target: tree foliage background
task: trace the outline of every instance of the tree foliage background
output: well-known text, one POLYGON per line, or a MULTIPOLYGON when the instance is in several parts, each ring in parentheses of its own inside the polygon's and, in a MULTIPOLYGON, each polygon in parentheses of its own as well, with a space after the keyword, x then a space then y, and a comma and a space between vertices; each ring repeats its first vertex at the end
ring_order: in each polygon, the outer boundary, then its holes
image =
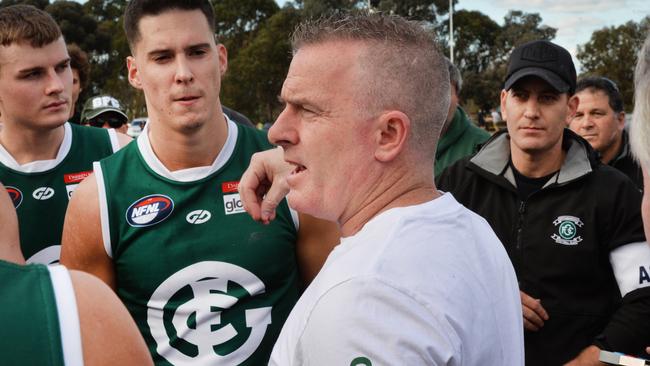
MULTIPOLYGON (((229 67, 222 85, 221 99, 224 104, 245 114, 256 122, 272 122, 282 109, 278 96, 291 59, 290 33, 302 19, 319 16, 333 10, 364 10, 370 2, 374 10, 397 14, 419 22, 436 35, 443 53, 449 57, 449 0, 293 0, 281 8, 272 0, 212 0, 216 16, 216 36, 229 50, 229 67)), ((454 61, 463 74, 464 86, 461 92, 461 104, 471 112, 497 106, 510 52, 514 47, 534 39, 554 39, 558 29, 546 26, 539 14, 512 10, 501 20, 493 19, 477 11, 457 10, 454 14, 454 61)), ((111 94, 124 102, 130 115, 134 117, 146 114, 143 94, 127 84, 125 59, 130 53, 122 28, 122 16, 127 0, 88 0, 82 4, 67 0, 1 0, 0 7, 21 3, 33 5, 47 11, 57 20, 68 43, 76 43, 90 55, 92 67, 91 84, 82 93, 77 108, 81 108, 85 99, 99 93, 111 94)), ((593 33, 590 41, 579 47, 577 57, 583 66, 583 74, 604 75, 617 82, 624 95, 627 109, 631 109, 633 89, 632 80, 636 54, 650 26, 650 16, 638 23, 630 22, 617 27, 604 28, 593 33)))
POLYGON ((633 86, 634 70, 638 53, 646 37, 650 32, 650 16, 647 16, 638 23, 631 21, 616 27, 608 27, 595 31, 587 43, 578 47, 577 57, 583 67, 583 76, 591 75, 598 76, 606 76, 617 84, 623 96, 625 109, 629 111, 633 106, 634 84, 633 86))

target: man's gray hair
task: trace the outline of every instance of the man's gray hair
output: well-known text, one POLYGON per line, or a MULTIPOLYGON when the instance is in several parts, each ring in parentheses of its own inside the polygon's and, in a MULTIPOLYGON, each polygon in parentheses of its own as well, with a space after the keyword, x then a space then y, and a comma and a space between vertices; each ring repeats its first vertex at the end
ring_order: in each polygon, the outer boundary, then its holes
POLYGON ((650 33, 639 53, 636 67, 634 80, 635 84, 635 102, 630 131, 630 141, 632 150, 637 160, 646 167, 650 169, 650 33))
POLYGON ((450 84, 454 86, 456 90, 456 94, 459 95, 462 87, 463 81, 462 76, 460 70, 448 59, 450 58, 445 57, 445 61, 446 61, 450 78, 450 84))
POLYGON ((339 13, 305 21, 299 25, 292 35, 292 44, 294 55, 302 47, 336 41, 362 42, 368 47, 360 58, 363 82, 358 101, 360 110, 374 115, 384 110, 400 110, 410 118, 412 130, 411 137, 413 150, 428 156, 434 156, 437 141, 446 118, 450 96, 449 75, 442 55, 438 52, 433 34, 426 31, 422 25, 397 16, 378 13, 339 13))

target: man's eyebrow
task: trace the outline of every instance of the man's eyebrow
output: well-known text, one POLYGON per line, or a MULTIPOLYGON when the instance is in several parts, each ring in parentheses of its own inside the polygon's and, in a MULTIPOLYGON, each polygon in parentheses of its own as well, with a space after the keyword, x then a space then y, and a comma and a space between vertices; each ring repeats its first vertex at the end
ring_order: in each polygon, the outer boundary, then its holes
POLYGON ((163 54, 168 54, 172 52, 172 50, 168 48, 161 48, 159 49, 155 49, 148 52, 147 53, 147 57, 150 57, 163 54))
MULTIPOLYGON (((18 73, 20 75, 28 74, 34 72, 39 72, 43 71, 48 67, 44 66, 34 66, 32 67, 31 67, 19 70, 18 73)), ((55 64, 57 67, 60 66, 64 65, 70 62, 71 61, 70 57, 66 57, 60 61, 55 64)))
POLYGON ((187 50, 192 50, 209 48, 210 46, 210 44, 206 42, 207 43, 203 43, 191 45, 185 48, 187 50))
POLYGON ((29 68, 20 70, 18 71, 19 75, 30 74, 28 73, 44 71, 45 69, 45 67, 40 66, 37 66, 29 68))
POLYGON ((68 57, 62 60, 58 63, 57 62, 57 66, 64 65, 70 63, 71 59, 72 58, 68 57))

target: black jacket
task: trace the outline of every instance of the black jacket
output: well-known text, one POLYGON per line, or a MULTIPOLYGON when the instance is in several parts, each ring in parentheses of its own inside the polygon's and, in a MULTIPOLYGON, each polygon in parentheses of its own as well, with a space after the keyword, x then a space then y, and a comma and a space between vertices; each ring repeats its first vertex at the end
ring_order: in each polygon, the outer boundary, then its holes
POLYGON ((631 181, 617 170, 601 164, 596 154, 586 141, 566 128, 562 142, 566 153, 562 168, 541 189, 522 201, 519 197, 510 163, 510 142, 506 131, 496 134, 472 157, 465 158, 444 171, 437 181, 438 188, 452 193, 458 201, 487 220, 505 246, 517 273, 520 289, 535 298, 540 299, 550 318, 538 332, 525 332, 526 365, 561 365, 575 357, 581 350, 592 344, 605 348, 630 353, 641 353, 645 345, 650 345, 650 287, 634 290, 622 299, 609 257, 610 251, 627 244, 645 241, 640 212, 641 194, 631 181))
POLYGON ((619 152, 608 164, 622 172, 632 180, 640 190, 643 190, 643 181, 642 170, 632 155, 629 143, 629 138, 627 132, 623 130, 622 139, 622 145, 619 152))

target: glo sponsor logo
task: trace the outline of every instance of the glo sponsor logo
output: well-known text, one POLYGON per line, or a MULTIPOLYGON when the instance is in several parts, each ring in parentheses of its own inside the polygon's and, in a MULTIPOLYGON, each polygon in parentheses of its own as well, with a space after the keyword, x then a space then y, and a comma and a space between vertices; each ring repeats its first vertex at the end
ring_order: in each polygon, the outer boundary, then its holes
POLYGON ((234 194, 223 195, 225 214, 228 215, 236 214, 245 212, 239 193, 234 194))
POLYGON ((18 188, 10 186, 7 186, 6 189, 12 201, 15 208, 18 208, 22 202, 23 198, 23 194, 22 193, 18 188))
POLYGON ((129 224, 134 227, 143 227, 155 225, 165 220, 172 213, 174 206, 172 199, 164 195, 158 194, 154 194, 141 198, 132 204, 126 211, 126 219, 129 224))
POLYGON ((55 192, 53 188, 47 187, 40 187, 35 190, 32 194, 33 198, 37 200, 44 201, 49 199, 54 196, 55 192))
POLYGON ((197 210, 190 212, 186 217, 186 219, 188 223, 197 225, 202 224, 206 222, 211 219, 211 214, 209 211, 205 210, 197 210))

